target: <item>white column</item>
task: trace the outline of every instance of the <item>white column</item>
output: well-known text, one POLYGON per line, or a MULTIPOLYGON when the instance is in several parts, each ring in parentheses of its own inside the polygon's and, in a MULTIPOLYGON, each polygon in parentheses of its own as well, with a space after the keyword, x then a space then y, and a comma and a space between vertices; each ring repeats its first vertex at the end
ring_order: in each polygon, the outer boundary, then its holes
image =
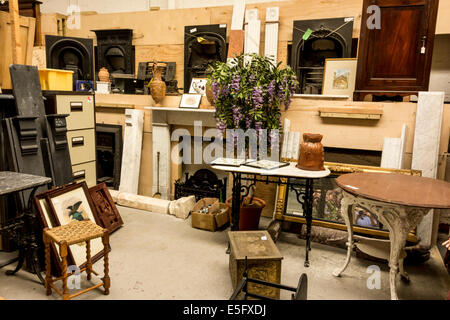
POLYGON ((171 144, 170 137, 170 126, 166 123, 153 123, 152 129, 153 147, 153 185, 152 189, 154 194, 157 192, 161 193, 161 199, 170 199, 170 185, 171 163, 171 152, 170 148, 171 144), (159 167, 157 157, 158 151, 160 154, 159 167), (158 188, 158 179, 159 181, 159 191, 158 188))
POLYGON ((266 9, 265 33, 265 56, 271 59, 276 64, 278 60, 277 59, 278 42, 279 16, 279 7, 271 7, 266 9))

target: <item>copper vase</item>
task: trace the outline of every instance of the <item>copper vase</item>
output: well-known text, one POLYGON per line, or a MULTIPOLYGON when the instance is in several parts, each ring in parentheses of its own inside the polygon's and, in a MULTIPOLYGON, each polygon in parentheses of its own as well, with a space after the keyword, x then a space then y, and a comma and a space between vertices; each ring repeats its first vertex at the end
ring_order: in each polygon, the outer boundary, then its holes
POLYGON ((164 98, 166 94, 166 85, 164 81, 162 81, 162 73, 163 69, 159 67, 155 67, 153 71, 153 79, 149 85, 151 95, 156 104, 159 105, 160 103, 164 98))
POLYGON ((303 170, 318 171, 325 170, 324 165, 324 150, 323 146, 321 142, 323 137, 321 134, 317 134, 305 133, 303 136, 303 142, 300 147, 300 153, 297 166, 296 167, 303 170))

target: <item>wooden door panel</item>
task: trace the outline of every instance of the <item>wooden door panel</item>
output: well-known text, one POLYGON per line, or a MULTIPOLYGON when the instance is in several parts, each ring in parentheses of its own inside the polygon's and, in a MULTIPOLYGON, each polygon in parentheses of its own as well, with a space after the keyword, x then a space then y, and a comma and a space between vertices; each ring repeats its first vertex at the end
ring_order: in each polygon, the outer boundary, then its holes
POLYGON ((355 99, 362 99, 365 94, 409 95, 428 90, 429 78, 439 0, 364 0, 363 8, 355 94, 355 99), (381 29, 369 29, 364 21, 368 21, 372 14, 367 13, 367 8, 372 5, 380 7, 381 21, 381 29), (422 47, 425 47, 425 52, 421 51, 422 47))
POLYGON ((370 75, 369 81, 385 80, 389 79, 417 81, 418 77, 420 60, 423 60, 424 55, 420 54, 421 42, 422 26, 424 19, 424 13, 422 5, 421 7, 413 7, 381 8, 381 18, 382 24, 380 30, 374 30, 370 32, 369 40, 372 44, 368 61, 368 65, 370 69, 369 75, 370 75), (398 21, 402 19, 403 23, 399 24, 398 21))

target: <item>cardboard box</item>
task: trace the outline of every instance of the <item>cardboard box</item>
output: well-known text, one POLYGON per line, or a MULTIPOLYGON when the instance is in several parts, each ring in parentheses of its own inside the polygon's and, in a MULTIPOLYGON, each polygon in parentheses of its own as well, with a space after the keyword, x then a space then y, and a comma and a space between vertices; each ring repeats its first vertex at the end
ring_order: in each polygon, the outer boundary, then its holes
POLYGON ((198 201, 191 212, 191 217, 192 227, 210 231, 214 232, 219 228, 225 225, 229 222, 228 211, 228 206, 225 204, 219 202, 219 199, 215 198, 205 198, 198 201), (201 210, 206 207, 209 207, 209 213, 202 213, 201 210))

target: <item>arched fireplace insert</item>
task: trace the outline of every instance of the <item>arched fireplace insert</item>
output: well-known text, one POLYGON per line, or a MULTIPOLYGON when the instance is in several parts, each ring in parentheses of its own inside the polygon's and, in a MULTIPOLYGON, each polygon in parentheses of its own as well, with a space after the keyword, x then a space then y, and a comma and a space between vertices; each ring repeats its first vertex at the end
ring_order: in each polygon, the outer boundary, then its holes
POLYGON ((307 94, 321 94, 322 90, 324 66, 325 66, 325 59, 332 58, 351 58, 352 49, 353 18, 337 18, 335 19, 329 19, 307 20, 294 21, 293 40, 291 59, 291 66, 296 72, 300 84, 298 93, 307 94), (312 31, 309 37, 304 35, 309 29, 312 31))
POLYGON ((226 25, 218 25, 185 26, 185 60, 184 83, 184 92, 188 93, 193 78, 205 78, 207 75, 207 69, 209 65, 217 61, 225 62, 227 57, 226 36, 226 25))
POLYGON ((46 35, 45 39, 46 43, 46 56, 47 68, 60 69, 74 71, 73 78, 74 87, 75 87, 77 80, 94 80, 93 59, 93 40, 89 39, 69 37, 46 35))

